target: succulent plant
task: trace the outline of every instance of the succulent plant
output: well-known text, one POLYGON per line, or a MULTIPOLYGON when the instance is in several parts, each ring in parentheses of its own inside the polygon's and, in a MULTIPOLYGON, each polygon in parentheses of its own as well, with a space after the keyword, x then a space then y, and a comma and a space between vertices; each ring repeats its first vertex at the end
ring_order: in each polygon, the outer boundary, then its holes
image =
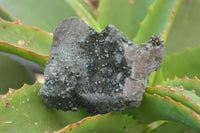
MULTIPOLYGON (((87 0, 51 0, 47 1, 33 0, 20 0, 16 1, 12 0, 0 0, 0 7, 0 95, 0 132, 63 132, 100 132, 134 132, 138 133, 143 132, 164 133, 173 132, 180 133, 184 132, 193 133, 200 132, 200 79, 199 68, 200 64, 199 57, 200 49, 198 45, 200 41, 198 36, 199 32, 198 19, 200 17, 194 14, 198 9, 200 2, 196 1, 166 0, 114 0, 100 0, 98 8, 91 7, 91 1, 87 0), (21 61, 17 61, 12 55, 16 55, 39 65, 44 70, 47 61, 52 61, 51 56, 49 59, 49 53, 53 39, 53 30, 58 23, 72 16, 79 17, 98 32, 102 31, 106 25, 111 24, 121 31, 134 43, 141 44, 148 41, 149 37, 153 35, 160 35, 165 42, 165 54, 161 69, 151 74, 148 80, 148 84, 144 93, 142 102, 140 106, 136 108, 129 107, 119 112, 102 114, 93 113, 89 113, 81 107, 79 111, 62 111, 47 107, 39 89, 44 85, 36 80, 35 74, 31 68, 23 65, 21 61), (187 45, 192 45, 193 49, 186 49, 187 45), (183 37, 182 34, 188 35, 183 37)), ((89 41, 94 39, 90 36, 89 41)))

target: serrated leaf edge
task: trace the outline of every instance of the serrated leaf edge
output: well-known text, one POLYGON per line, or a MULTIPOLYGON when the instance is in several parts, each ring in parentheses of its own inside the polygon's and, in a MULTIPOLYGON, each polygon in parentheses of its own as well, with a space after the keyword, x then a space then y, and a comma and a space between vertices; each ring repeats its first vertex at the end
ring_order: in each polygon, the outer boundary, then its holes
MULTIPOLYGON (((148 27, 146 25, 149 20, 149 14, 152 10, 153 8, 156 4, 156 2, 160 2, 159 0, 157 1, 155 0, 151 5, 147 7, 147 10, 148 12, 146 16, 142 22, 140 22, 140 27, 138 32, 134 38, 133 37, 132 41, 138 43, 142 43, 146 41, 144 40, 142 40, 141 37, 145 35, 143 35, 145 32, 144 27, 148 27)), ((174 13, 175 15, 174 11, 177 11, 176 8, 177 10, 182 0, 177 0, 177 2, 170 17, 170 18, 166 27, 165 30, 163 30, 163 32, 165 31, 168 32, 170 28, 172 23, 173 23, 174 15, 175 17, 174 13), (171 20, 171 24, 170 22, 171 20)), ((166 38, 163 38, 165 42, 166 42, 166 38)), ((162 34, 161 32, 160 35, 162 34)), ((164 35, 163 37, 165 37, 164 35)))
MULTIPOLYGON (((168 88, 166 88, 160 85, 158 85, 154 87, 147 87, 146 90, 150 89, 148 90, 155 89, 161 89, 165 91, 169 91, 175 93, 179 94, 178 95, 182 96, 182 98, 183 98, 187 101, 189 101, 195 105, 200 108, 200 104, 193 100, 188 96, 182 93, 181 93, 172 87, 168 88)), ((183 89, 183 90, 185 89, 181 86, 179 87, 175 87, 178 88, 183 89)), ((187 107, 189 106, 183 104, 184 106, 189 108, 191 107, 187 107)), ((171 99, 173 99, 175 101, 172 97, 171 99)))
POLYGON ((197 76, 195 76, 192 78, 190 78, 186 76, 183 78, 179 78, 176 76, 175 75, 174 79, 169 79, 168 77, 166 81, 169 82, 174 80, 183 81, 183 80, 190 81, 195 81, 199 83, 200 85, 200 78, 199 80, 197 76))
POLYGON ((99 114, 94 116, 90 116, 83 119, 75 123, 67 125, 67 126, 63 128, 58 131, 53 132, 55 133, 62 133, 66 131, 66 130, 70 130, 75 127, 83 123, 88 120, 100 117, 101 116, 106 116, 111 114, 111 111, 110 113, 104 114, 103 115, 99 114))
MULTIPOLYGON (((145 91, 145 95, 147 95, 155 97, 162 99, 163 99, 163 101, 167 100, 168 101, 171 103, 172 103, 183 109, 191 114, 193 117, 194 118, 200 123, 200 115, 189 108, 185 107, 182 103, 174 101, 174 100, 167 96, 163 97, 159 95, 154 93, 155 94, 150 94, 146 92, 145 91)), ((198 129, 200 128, 199 126, 198 129)))
POLYGON ((0 98, 5 98, 10 95, 13 94, 15 94, 23 89, 28 86, 33 86, 39 83, 37 80, 33 85, 29 85, 25 83, 24 84, 21 88, 17 89, 9 88, 8 92, 7 93, 2 95, 3 94, 0 94, 0 98))
POLYGON ((166 42, 167 37, 171 28, 174 21, 174 19, 177 13, 178 9, 179 8, 182 1, 183 0, 178 0, 178 1, 173 11, 172 12, 170 19, 167 25, 167 28, 163 31, 164 32, 159 35, 163 38, 164 42, 166 42))
POLYGON ((192 48, 187 48, 186 50, 179 53, 174 53, 169 56, 164 56, 166 57, 163 59, 168 59, 173 57, 174 56, 181 56, 179 55, 184 54, 188 52, 192 52, 193 50, 200 49, 200 45, 196 46, 198 47, 192 48))
POLYGON ((24 58, 32 61, 37 63, 43 67, 44 69, 46 62, 47 60, 48 62, 49 56, 47 55, 41 55, 32 51, 28 49, 17 46, 13 44, 8 43, 3 41, 0 41, 0 46, 3 46, 13 48, 16 50, 18 50, 13 52, 8 52, 10 51, 6 49, 2 50, 2 47, 0 47, 0 51, 7 52, 20 56, 24 58), (32 59, 28 57, 23 55, 23 53, 18 53, 18 52, 16 51, 20 51, 22 52, 22 51, 35 57, 36 58, 32 59), (44 61, 40 62, 39 60, 35 60, 38 59, 38 58, 42 59, 44 61))
POLYGON ((49 36, 53 36, 53 34, 45 31, 37 27, 33 26, 29 26, 24 24, 19 20, 18 20, 11 22, 4 20, 0 18, 0 22, 2 22, 8 24, 15 25, 19 25, 23 27, 29 28, 36 31, 40 32, 49 36))

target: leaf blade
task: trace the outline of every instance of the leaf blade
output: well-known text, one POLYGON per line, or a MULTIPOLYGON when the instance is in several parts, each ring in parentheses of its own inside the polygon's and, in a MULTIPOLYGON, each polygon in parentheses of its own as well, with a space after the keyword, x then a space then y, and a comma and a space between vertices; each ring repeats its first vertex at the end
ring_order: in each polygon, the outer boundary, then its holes
POLYGON ((200 64, 199 59, 200 47, 199 47, 192 49, 188 49, 181 53, 170 55, 172 56, 166 57, 164 58, 162 66, 160 71, 162 71, 164 79, 166 80, 167 78, 172 79, 176 76, 180 78, 182 78, 186 76, 186 75, 190 78, 196 77, 194 76, 200 77, 200 72, 199 68, 200 64))
POLYGON ((30 132, 52 132, 61 128, 66 125, 79 120, 83 118, 89 114, 82 110, 81 110, 77 112, 72 112, 70 111, 66 112, 60 111, 46 107, 46 106, 41 95, 39 95, 39 90, 42 84, 38 83, 34 83, 36 84, 30 86, 28 85, 24 85, 21 89, 17 90, 10 89, 8 93, 5 95, 0 95, 0 109, 2 114, 0 118, 1 124, 0 122, 1 129, 0 127, 0 132, 16 132, 16 129, 23 133, 30 132))
POLYGON ((187 125, 198 130, 200 130, 200 119, 199 114, 186 107, 182 104, 178 102, 175 101, 169 97, 168 96, 164 97, 161 96, 157 94, 150 95, 152 94, 145 93, 142 105, 139 108, 135 109, 131 108, 124 111, 123 113, 127 113, 138 119, 139 119, 145 123, 151 122, 157 120, 173 120, 187 125))
POLYGON ((89 8, 88 5, 86 9, 86 6, 85 7, 83 1, 77 0, 72 0, 74 1, 68 0, 65 1, 70 5, 71 5, 71 6, 77 14, 77 15, 91 26, 97 31, 100 32, 102 30, 93 16, 96 16, 93 14, 92 16, 91 12, 88 11, 87 8, 89 8))
MULTIPOLYGON (((152 5, 148 7, 148 13, 144 20, 140 25, 141 25, 140 29, 138 32, 136 36, 133 40, 137 43, 141 43, 146 42, 151 35, 159 35, 164 32, 164 31, 166 28, 169 21, 170 21, 171 15, 173 16, 175 12, 173 12, 173 10, 176 11, 176 10, 178 6, 175 6, 180 4, 181 0, 155 0, 155 1, 152 5)), ((165 37, 164 39, 166 39, 165 37)))
POLYGON ((163 97, 166 97, 167 96, 174 100, 174 101, 182 103, 184 106, 189 108, 195 112, 199 114, 200 114, 200 104, 198 102, 200 101, 200 97, 199 97, 192 92, 190 91, 184 90, 184 87, 175 87, 167 88, 160 86, 158 87, 148 87, 146 88, 146 92, 152 95, 155 94, 157 94, 163 97))
POLYGON ((1 0, 0 3, 1 7, 11 15, 14 20, 20 20, 25 24, 27 25, 39 27, 44 30, 52 33, 56 25, 63 20, 69 17, 73 16, 77 16, 76 14, 71 7, 67 4, 66 4, 65 0, 47 0, 49 1, 43 0, 20 0, 16 1, 10 0, 1 0), (34 6, 34 11, 33 9, 34 6))
POLYGON ((98 23, 101 27, 105 27, 106 25, 111 24, 115 26, 121 31, 131 40, 136 34, 139 29, 139 24, 144 18, 147 13, 147 6, 151 4, 154 1, 152 0, 147 0, 149 1, 143 0, 133 0, 135 1, 129 0, 114 0, 116 1, 108 0, 101 0, 100 3, 98 13, 98 23))
POLYGON ((6 55, 3 55, 1 52, 0 55, 0 94, 4 94, 7 93, 8 89, 11 88, 17 89, 22 87, 24 83, 24 82, 29 84, 33 84, 35 81, 35 77, 34 73, 24 66, 16 61, 11 59, 6 55))
POLYGON ((52 39, 53 38, 52 34, 45 32, 35 27, 31 27, 24 25, 19 22, 7 22, 9 21, 0 20, 0 51, 6 52, 18 55, 19 56, 24 57, 24 58, 35 62, 42 66, 44 69, 46 61, 48 60, 48 56, 51 45, 52 39))
POLYGON ((3 19, 9 21, 13 21, 13 20, 9 14, 4 10, 0 7, 0 19, 3 19))
POLYGON ((91 132, 99 133, 106 132, 114 132, 116 133, 129 132, 131 133, 132 131, 137 132, 143 132, 147 129, 146 125, 142 124, 136 120, 134 120, 127 116, 119 113, 109 113, 107 114, 101 115, 97 115, 92 117, 88 117, 76 123, 69 125, 62 129, 57 132, 60 133, 70 132, 74 133, 91 132), (100 125, 102 126, 99 126, 100 125))
POLYGON ((4 42, 0 41, 0 51, 1 51, 14 54, 19 56, 23 58, 34 62, 38 64, 44 69, 47 61, 48 61, 49 57, 50 56, 42 55, 38 54, 26 49, 14 46, 14 45, 4 42))
POLYGON ((200 15, 196 15, 197 12, 199 11, 200 1, 196 0, 190 1, 186 0, 182 2, 180 6, 173 24, 168 37, 166 43, 165 55, 170 55, 174 53, 179 53, 184 52, 186 48, 193 48, 197 47, 200 42, 199 36, 200 32, 199 21, 200 23, 200 15))

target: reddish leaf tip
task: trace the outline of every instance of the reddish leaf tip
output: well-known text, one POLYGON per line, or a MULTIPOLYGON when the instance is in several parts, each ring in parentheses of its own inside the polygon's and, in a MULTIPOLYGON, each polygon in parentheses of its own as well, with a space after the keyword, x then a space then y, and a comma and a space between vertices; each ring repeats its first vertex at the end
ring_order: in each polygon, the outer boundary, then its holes
POLYGON ((134 0, 129 0, 129 5, 133 6, 132 5, 134 4, 134 0))
POLYGON ((143 25, 143 21, 142 21, 138 24, 143 25))
POLYGON ((150 11, 151 7, 152 6, 147 6, 147 10, 150 11))
POLYGON ((191 80, 186 76, 183 78, 186 80, 191 80))

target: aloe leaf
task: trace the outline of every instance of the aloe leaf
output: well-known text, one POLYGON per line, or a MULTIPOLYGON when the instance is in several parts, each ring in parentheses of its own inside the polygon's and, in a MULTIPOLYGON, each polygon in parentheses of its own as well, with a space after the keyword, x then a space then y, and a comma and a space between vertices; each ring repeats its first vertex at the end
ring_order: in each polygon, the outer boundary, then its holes
POLYGON ((101 31, 101 29, 94 17, 95 16, 93 12, 93 16, 91 11, 89 12, 87 8, 90 8, 85 6, 87 5, 81 0, 72 0, 74 1, 70 0, 66 0, 66 1, 70 6, 71 4, 71 6, 77 14, 77 15, 91 26, 97 31, 101 31))
POLYGON ((172 121, 166 121, 165 123, 161 125, 157 128, 156 128, 152 131, 150 132, 153 133, 198 133, 200 132, 194 129, 192 129, 189 127, 180 123, 172 121))
POLYGON ((110 132, 123 133, 128 132, 133 133, 131 132, 142 133, 161 133, 158 131, 162 131, 162 133, 166 133, 177 132, 177 133, 186 131, 189 133, 197 133, 197 131, 183 124, 172 121, 156 121, 147 125, 145 124, 141 124, 140 121, 136 120, 130 120, 130 117, 125 116, 127 115, 117 114, 113 114, 107 113, 109 114, 99 115, 98 115, 91 117, 84 118, 84 119, 76 123, 71 124, 56 132, 54 133, 65 133, 70 132, 74 133, 91 132, 99 133, 104 132, 110 132), (127 125, 127 123, 124 119, 128 120, 129 123, 127 125), (130 128, 130 124, 132 124, 132 125, 130 128))
POLYGON ((44 30, 52 33, 56 25, 66 18, 73 16, 77 16, 76 14, 71 7, 67 4, 66 4, 65 0, 47 0, 49 1, 43 0, 19 0, 15 1, 11 0, 0 0, 0 4, 2 8, 10 14, 13 19, 17 20, 21 20, 24 24, 34 26, 39 27, 44 30))
POLYGON ((173 120, 179 122, 180 122, 191 127, 195 129, 200 130, 200 115, 195 112, 182 104, 182 103, 174 101, 174 100, 167 96, 163 97, 159 95, 154 93, 153 95, 146 93, 145 93, 142 105, 138 108, 135 109, 131 108, 126 110, 122 113, 128 113, 132 115, 136 118, 144 122, 151 122, 157 120, 173 120))
POLYGON ((94 133, 92 132, 99 133, 107 133, 111 132, 116 133, 126 133, 124 132, 130 133, 128 132, 132 133, 133 131, 137 133, 141 133, 145 131, 147 128, 147 126, 143 124, 142 124, 136 120, 133 120, 130 116, 119 114, 121 113, 110 113, 102 115, 97 115, 92 117, 88 117, 76 123, 71 124, 62 129, 56 132, 63 133, 68 133, 66 132, 75 133, 94 133))
POLYGON ((9 14, 0 7, 0 19, 3 19, 9 21, 13 21, 13 20, 9 14))
POLYGON ((184 79, 180 79, 176 77, 175 79, 171 80, 167 80, 167 81, 162 83, 163 86, 168 87, 172 86, 174 87, 178 87, 182 86, 184 89, 185 90, 190 91, 194 93, 199 97, 200 97, 200 80, 196 77, 192 78, 194 79, 190 79, 187 77, 182 78, 184 79))
POLYGON ((163 75, 162 76, 162 71, 154 71, 154 73, 153 71, 149 77, 149 81, 148 86, 154 86, 160 84, 165 81, 163 75))
POLYGON ((174 54, 168 57, 164 58, 162 67, 161 69, 164 79, 168 79, 166 78, 172 79, 176 76, 180 78, 182 78, 186 75, 190 78, 196 77, 194 76, 200 77, 200 68, 199 70, 200 64, 199 58, 200 56, 200 47, 198 47, 194 49, 188 49, 183 52, 178 54, 174 54))
MULTIPOLYGON (((177 8, 178 8, 181 1, 182 0, 155 0, 155 1, 152 5, 148 7, 148 13, 143 22, 140 23, 140 29, 137 34, 138 35, 134 38, 134 42, 138 43, 142 43, 147 41, 151 35, 159 35, 163 33, 164 31, 167 32, 169 31, 164 29, 167 29, 168 23, 173 21, 173 17, 172 16, 176 14, 177 8), (171 18, 172 20, 169 19, 171 18)), ((166 42, 166 37, 165 38, 164 36, 164 38, 166 42)), ((165 36, 168 34, 166 33, 165 33, 165 36)))
MULTIPOLYGON (((153 32, 154 33, 156 31, 161 32, 160 34, 161 36, 164 40, 166 43, 166 40, 172 25, 174 20, 174 18, 180 5, 182 0, 178 0, 177 4, 175 6, 175 8, 174 8, 168 23, 165 29, 163 28, 160 29, 158 28, 151 29, 152 27, 150 25, 146 25, 150 27, 147 28, 149 28, 152 30, 149 32, 153 32)), ((164 80, 165 82, 165 79, 162 73, 162 71, 158 71, 154 72, 150 75, 149 80, 149 84, 147 85, 154 86, 163 82, 164 80)), ((154 22, 150 19, 152 19, 153 15, 151 15, 151 13, 153 9, 152 8, 157 4, 153 3, 155 4, 148 8, 150 11, 148 15, 150 15, 149 19, 148 16, 145 18, 144 22, 146 21, 150 23, 152 21, 153 24, 154 22)), ((146 27, 142 25, 144 24, 143 23, 141 23, 141 27, 146 27)), ((164 14, 168 12, 163 12, 164 14)), ((139 33, 143 31, 142 30, 140 31, 139 32, 139 33)), ((162 12, 161 14, 163 15, 162 12)), ((137 42, 137 37, 136 40, 137 42)), ((161 21, 163 21, 162 19, 161 21)), ((161 26, 163 26, 162 24, 161 26)), ((147 39, 147 36, 146 37, 147 39)))
POLYGON ((71 123, 73 123, 82 119, 88 115, 85 111, 81 110, 77 112, 73 112, 69 111, 65 112, 46 107, 43 100, 42 96, 39 94, 39 90, 42 85, 43 84, 38 83, 34 83, 36 84, 30 86, 28 85, 24 85, 21 89, 17 90, 10 89, 8 93, 5 95, 0 95, 0 108, 1 112, 0 123, 0 132, 16 132, 16 131, 21 133, 34 132, 32 133, 41 132, 52 132, 61 128, 71 123))
POLYGON ((34 73, 30 71, 30 70, 19 63, 18 62, 11 59, 6 55, 0 54, 0 94, 3 94, 7 93, 8 89, 11 88, 17 89, 23 86, 24 83, 31 84, 33 84, 35 82, 35 78, 34 73))
POLYGON ((139 29, 139 24, 145 17, 147 13, 147 6, 149 6, 155 0, 114 0, 116 1, 110 0, 101 0, 100 3, 98 11, 98 23, 103 29, 106 25, 111 24, 115 26, 121 31, 131 40, 136 34, 139 29))
POLYGON ((87 12, 95 19, 93 20, 97 20, 97 14, 98 2, 99 4, 98 0, 92 0, 94 1, 88 0, 77 0, 83 7, 84 5, 85 10, 87 10, 87 12))
POLYGON ((190 91, 184 90, 184 87, 175 87, 165 88, 161 86, 157 86, 159 87, 148 87, 146 88, 146 92, 149 94, 157 94, 163 97, 166 97, 167 96, 174 100, 174 101, 179 102, 185 106, 189 108, 199 114, 200 114, 200 106, 199 101, 200 103, 200 97, 199 97, 194 93, 190 91))
POLYGON ((169 121, 159 120, 158 121, 154 121, 154 122, 148 124, 147 126, 149 127, 147 131, 144 133, 150 133, 163 125, 167 122, 169 121))
POLYGON ((35 53, 39 53, 43 55, 48 55, 49 53, 50 48, 52 40, 52 34, 45 32, 35 27, 31 27, 24 25, 18 21, 14 22, 10 22, 2 20, 0 20, 0 28, 1 26, 0 35, 0 41, 3 41, 14 45, 17 46, 25 48, 35 52, 35 53))
POLYGON ((160 34, 161 36, 164 40, 166 42, 168 35, 174 22, 175 17, 182 2, 182 0, 178 0, 177 4, 176 4, 174 9, 173 10, 170 18, 167 25, 166 29, 160 34))
POLYGON ((181 4, 171 29, 168 37, 166 43, 165 55, 170 55, 174 53, 178 53, 182 52, 187 48, 193 48, 198 47, 196 46, 200 44, 199 33, 200 35, 200 25, 199 27, 200 19, 200 15, 197 15, 198 11, 199 13, 200 1, 198 0, 184 0, 181 4))
POLYGON ((45 63, 48 59, 48 56, 51 45, 52 39, 52 35, 37 28, 33 27, 29 27, 24 25, 19 22, 11 22, 0 20, 0 47, 0 51, 8 52, 11 53, 16 54, 27 59, 35 62, 39 64, 44 68, 45 64, 45 63))
MULTIPOLYGON (((146 123, 155 120, 171 120, 175 121, 180 122, 198 130, 200 130, 200 115, 199 117, 200 111, 200 99, 199 94, 200 84, 200 80, 196 78, 190 79, 186 77, 184 79, 180 79, 176 78, 173 80, 166 80, 168 81, 162 83, 162 86, 152 87, 148 87, 146 88, 146 92, 144 96, 144 100, 141 106, 137 109, 133 109, 131 108, 124 111, 125 113, 129 113, 131 114, 138 119, 146 123), (190 123, 189 121, 193 122, 195 123, 190 123)), ((186 129, 188 130, 186 131, 190 131, 192 132, 193 130, 186 129)))
POLYGON ((12 44, 7 43, 5 42, 1 42, 0 40, 0 51, 1 51, 14 54, 19 56, 23 58, 34 62, 38 64, 44 69, 45 66, 47 61, 48 61, 49 57, 45 55, 40 55, 29 50, 15 46, 12 44))

